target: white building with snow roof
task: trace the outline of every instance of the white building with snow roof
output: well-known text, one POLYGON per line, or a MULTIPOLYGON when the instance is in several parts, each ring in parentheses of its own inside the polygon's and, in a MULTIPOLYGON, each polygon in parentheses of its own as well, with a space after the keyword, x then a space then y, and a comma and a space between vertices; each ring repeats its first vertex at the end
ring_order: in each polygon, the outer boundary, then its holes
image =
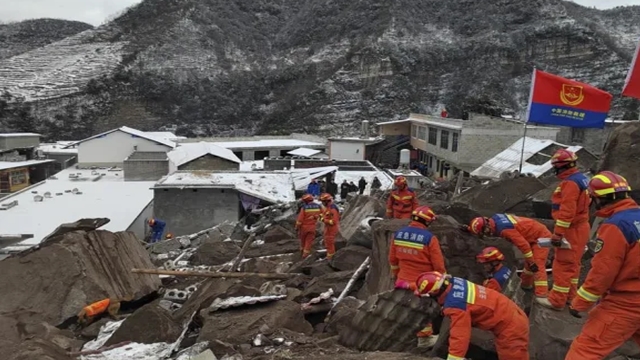
POLYGON ((238 170, 242 161, 235 155, 233 151, 210 142, 199 142, 197 143, 185 143, 181 144, 176 148, 168 153, 171 168, 171 172, 178 170, 238 170))
POLYGON ((175 142, 162 138, 158 138, 145 132, 124 126, 66 145, 66 148, 78 148, 78 163, 80 167, 85 167, 96 166, 101 167, 122 166, 125 159, 135 152, 162 152, 167 153, 176 147, 175 142))

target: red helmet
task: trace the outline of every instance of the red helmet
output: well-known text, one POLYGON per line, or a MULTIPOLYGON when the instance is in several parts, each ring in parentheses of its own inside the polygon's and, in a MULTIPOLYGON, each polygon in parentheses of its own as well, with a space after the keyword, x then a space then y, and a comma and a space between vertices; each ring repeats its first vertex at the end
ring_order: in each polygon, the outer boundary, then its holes
POLYGON ((302 196, 301 199, 303 202, 308 203, 312 202, 314 199, 312 195, 310 194, 306 194, 302 196))
POLYGON ((426 272, 421 274, 416 281, 416 287, 415 294, 422 297, 428 297, 432 295, 437 294, 444 284, 447 279, 445 275, 439 272, 434 271, 432 272, 426 272))
POLYGON ((626 179, 622 176, 610 171, 603 171, 594 176, 590 181, 588 185, 589 194, 593 197, 606 197, 611 194, 631 192, 631 188, 626 179))
POLYGON ((402 176, 398 176, 394 181, 395 186, 399 187, 403 185, 407 185, 407 181, 406 177, 402 176))
POLYGON ((486 263, 496 261, 503 261, 505 258, 503 254, 498 248, 494 247, 485 247, 476 257, 477 261, 480 263, 486 263))
POLYGON ((320 195, 319 199, 324 202, 332 201, 333 199, 333 197, 328 193, 324 193, 320 195))
POLYGON ((553 167, 560 168, 565 166, 573 162, 576 162, 578 159, 577 155, 573 152, 566 149, 558 149, 554 154, 551 159, 551 163, 553 167))
POLYGON ((434 211, 428 206, 424 205, 425 206, 420 206, 415 209, 412 213, 412 220, 421 222, 425 224, 428 224, 432 222, 437 219, 437 217, 434 211))
POLYGON ((155 223, 155 219, 151 218, 153 219, 149 219, 148 221, 148 225, 150 226, 153 226, 155 223))
POLYGON ((469 227, 469 231, 474 234, 480 236, 487 235, 491 235, 493 232, 490 219, 483 217, 475 217, 470 223, 469 227))

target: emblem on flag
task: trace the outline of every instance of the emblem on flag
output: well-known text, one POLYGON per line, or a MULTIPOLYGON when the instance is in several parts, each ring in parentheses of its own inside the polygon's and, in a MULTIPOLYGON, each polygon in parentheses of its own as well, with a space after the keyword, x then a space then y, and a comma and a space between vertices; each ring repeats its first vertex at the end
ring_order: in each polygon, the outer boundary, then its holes
POLYGON ((584 99, 583 88, 582 86, 571 85, 567 84, 563 84, 562 89, 560 93, 560 98, 563 103, 569 106, 576 106, 583 102, 584 99))

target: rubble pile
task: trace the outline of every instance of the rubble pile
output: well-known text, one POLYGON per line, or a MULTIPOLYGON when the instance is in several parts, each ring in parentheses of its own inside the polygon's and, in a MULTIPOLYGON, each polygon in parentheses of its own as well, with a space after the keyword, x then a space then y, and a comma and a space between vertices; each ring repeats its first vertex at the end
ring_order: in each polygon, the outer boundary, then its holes
MULTIPOLYGON (((410 291, 393 289, 388 258, 390 241, 395 231, 408 224, 409 220, 384 219, 386 192, 377 192, 375 196, 352 196, 345 205, 335 254, 331 260, 326 260, 320 224, 312 255, 302 260, 295 225, 298 203, 281 204, 260 210, 250 223, 225 223, 193 234, 146 245, 129 232, 114 233, 93 229, 89 221, 63 227, 36 250, 16 255, 0 262, 2 301, 0 305, 0 344, 15 359, 39 358, 52 360, 77 358, 86 360, 217 359, 235 360, 250 359, 431 359, 447 358, 449 323, 442 319, 439 306, 430 299, 417 297, 410 291), (129 294, 133 299, 122 303, 119 320, 104 317, 85 327, 76 326, 76 315, 84 306, 107 297, 122 298, 129 294), (427 353, 416 349, 416 332, 430 320, 440 337, 433 350, 427 353)), ((522 254, 505 240, 493 238, 480 239, 460 230, 459 226, 477 216, 520 209, 527 215, 533 195, 548 188, 546 184, 534 178, 523 177, 480 184, 449 201, 439 197, 446 192, 450 198, 452 194, 447 188, 434 195, 427 190, 419 194, 420 203, 431 205, 439 216, 429 229, 438 237, 449 273, 481 284, 485 275, 474 257, 486 246, 496 246, 506 255, 505 264, 514 271, 503 292, 521 307, 529 311, 530 299, 522 292, 516 270, 522 254)), ((534 306, 531 310, 533 358, 562 359, 580 324, 566 314, 549 312, 534 306)), ((492 334, 474 329, 468 358, 495 359, 492 334)), ((617 354, 628 356, 640 353, 628 345, 617 354)))
POLYGON ((640 123, 636 122, 629 122, 616 127, 611 133, 606 144, 597 167, 600 170, 608 170, 619 174, 625 177, 633 190, 634 198, 640 199, 640 195, 636 189, 640 189, 640 147, 637 146, 640 140, 640 123))

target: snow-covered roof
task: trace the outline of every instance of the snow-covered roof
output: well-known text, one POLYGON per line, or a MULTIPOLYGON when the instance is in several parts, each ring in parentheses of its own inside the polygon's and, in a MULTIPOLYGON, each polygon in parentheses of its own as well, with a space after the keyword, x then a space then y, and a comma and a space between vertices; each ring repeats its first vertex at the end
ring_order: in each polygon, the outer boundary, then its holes
POLYGON ((165 131, 161 132, 152 132, 146 131, 145 133, 153 137, 170 141, 175 141, 185 139, 187 138, 183 136, 178 136, 176 135, 172 132, 165 131))
POLYGON ((123 171, 106 169, 84 170, 71 168, 62 171, 45 181, 30 187, 25 190, 0 199, 0 204, 9 203, 17 199, 18 205, 0 212, 0 227, 3 233, 34 234, 33 238, 24 241, 19 245, 35 245, 62 224, 76 221, 82 218, 109 218, 111 222, 100 228, 112 231, 125 231, 153 199, 152 182, 125 182, 123 171), (36 202, 33 198, 37 195, 44 196, 48 191, 52 197, 45 197, 42 202, 36 202), (75 194, 71 192, 75 188, 82 194, 75 194))
POLYGON ((161 178, 153 188, 231 188, 251 196, 273 203, 295 201, 294 184, 293 178, 291 172, 285 171, 262 172, 254 171, 222 172, 223 171, 179 171, 161 178))
POLYGON ((246 171, 259 170, 264 169, 264 160, 256 160, 254 161, 244 161, 240 164, 239 169, 241 171, 246 171))
POLYGON ((37 160, 15 161, 0 161, 0 170, 4 170, 25 167, 32 166, 50 162, 52 162, 55 160, 46 159, 48 160, 37 160))
POLYGON ((240 164, 241 160, 230 150, 210 142, 200 142, 196 143, 187 143, 181 144, 176 148, 168 153, 168 157, 176 166, 180 166, 190 162, 208 154, 240 164))
POLYGON ((39 137, 43 136, 41 134, 33 133, 28 133, 24 132, 26 133, 0 133, 0 137, 35 137, 35 136, 39 137))
POLYGON ((405 119, 397 120, 383 122, 379 122, 375 125, 389 125, 394 124, 403 123, 411 121, 411 119, 409 118, 405 119))
POLYGON ((325 147, 326 145, 322 143, 308 141, 304 140, 290 139, 267 139, 248 141, 234 141, 224 142, 226 141, 214 142, 218 145, 230 149, 248 149, 271 148, 287 148, 310 147, 325 147))
POLYGON ((171 148, 175 148, 176 144, 172 141, 160 138, 155 137, 145 132, 125 126, 104 132, 76 142, 67 145, 67 147, 75 146, 83 142, 90 140, 112 133, 116 131, 121 131, 134 136, 146 139, 171 148))
POLYGON ((387 170, 391 175, 396 176, 406 176, 404 177, 410 176, 419 177, 423 177, 423 175, 419 172, 415 170, 409 170, 403 171, 405 170, 391 169, 387 169, 387 170))
POLYGON ((295 190, 302 190, 306 189, 310 182, 313 180, 338 170, 338 166, 329 166, 325 167, 307 168, 296 169, 292 169, 291 171, 294 182, 295 190))
POLYGON ((78 148, 66 148, 67 144, 53 143, 41 143, 37 149, 41 151, 46 154, 78 154, 78 148))
POLYGON ((321 150, 313 149, 312 149, 301 147, 302 148, 295 149, 288 152, 286 153, 293 156, 297 156, 310 157, 314 155, 316 155, 322 152, 321 150))
MULTIPOLYGON (((490 178, 499 178, 502 173, 519 170, 523 141, 524 137, 515 142, 509 147, 484 163, 479 167, 470 173, 475 176, 490 178)), ((548 161, 541 165, 530 164, 526 161, 550 146, 554 145, 562 147, 574 152, 581 150, 582 146, 567 146, 548 139, 538 139, 526 137, 524 151, 522 173, 531 173, 537 178, 552 169, 551 160, 551 155, 548 161)))
POLYGON ((370 145, 373 143, 375 143, 383 141, 385 139, 382 137, 371 137, 367 138, 355 137, 333 137, 328 139, 331 142, 352 142, 365 143, 370 145))

